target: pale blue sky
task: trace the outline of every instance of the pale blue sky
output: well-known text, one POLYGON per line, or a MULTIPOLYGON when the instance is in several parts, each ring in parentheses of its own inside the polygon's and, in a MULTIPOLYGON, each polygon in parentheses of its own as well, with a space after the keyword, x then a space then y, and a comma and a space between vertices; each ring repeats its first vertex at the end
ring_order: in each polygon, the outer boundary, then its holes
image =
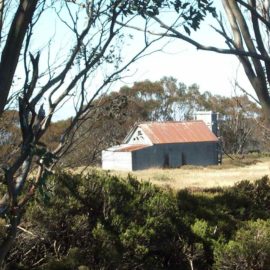
MULTIPOLYGON (((175 40, 164 48, 163 52, 158 52, 143 58, 131 66, 126 74, 130 76, 116 83, 112 86, 111 90, 115 91, 127 84, 131 86, 134 82, 148 79, 153 81, 161 79, 164 76, 171 76, 184 83, 188 85, 195 83, 199 85, 201 91, 208 91, 214 94, 218 94, 222 95, 231 96, 235 94, 232 84, 235 79, 238 79, 239 84, 252 93, 251 87, 240 66, 236 57, 227 55, 222 55, 211 52, 200 51, 183 41, 175 40)), ((55 31, 58 40, 53 39, 51 54, 56 54, 57 58, 64 57, 65 53, 65 45, 68 44, 70 39, 69 32, 65 26, 57 24, 52 20, 48 20, 50 13, 46 16, 42 17, 39 26, 40 31, 36 34, 37 44, 43 43, 43 46, 46 45, 46 39, 43 40, 49 32, 51 36, 55 31)), ((224 41, 211 29, 209 25, 214 23, 213 19, 208 18, 197 32, 192 34, 194 38, 207 45, 211 45, 224 46, 224 41)), ((71 103, 66 103, 68 104, 56 112, 55 120, 70 117, 73 111, 71 103)), ((130 46, 125 46, 123 49, 123 55, 131 55, 136 47, 136 43, 139 43, 139 38, 130 30, 134 35, 134 39, 130 42, 130 46)), ((47 60, 47 53, 45 48, 41 58, 44 65, 47 60)), ((162 45, 158 44, 156 48, 162 45)))
MULTIPOLYGON (((232 55, 225 55, 199 50, 184 41, 179 40, 175 40, 171 44, 164 49, 164 52, 159 52, 144 58, 130 68, 136 72, 133 77, 121 83, 132 83, 135 81, 148 79, 153 80, 158 80, 164 76, 171 76, 188 85, 195 83, 199 85, 201 91, 208 91, 214 94, 230 96, 235 94, 232 85, 237 78, 239 84, 245 88, 248 92, 253 93, 252 88, 236 56, 232 55)), ((227 48, 223 38, 212 29, 211 25, 215 25, 216 23, 215 18, 209 17, 203 22, 199 30, 191 34, 194 39, 205 45, 216 46, 222 48, 227 48)))
POLYGON ((222 55, 211 52, 199 51, 189 45, 183 43, 173 48, 165 50, 168 52, 160 53, 156 53, 143 59, 131 67, 131 70, 135 73, 132 77, 124 80, 116 85, 126 84, 131 84, 135 81, 139 81, 148 79, 153 80, 158 80, 164 76, 171 76, 188 85, 195 83, 199 85, 201 91, 208 91, 214 94, 217 94, 229 96, 235 93, 231 84, 237 78, 240 84, 251 91, 250 85, 243 72, 236 57, 234 56, 222 55))

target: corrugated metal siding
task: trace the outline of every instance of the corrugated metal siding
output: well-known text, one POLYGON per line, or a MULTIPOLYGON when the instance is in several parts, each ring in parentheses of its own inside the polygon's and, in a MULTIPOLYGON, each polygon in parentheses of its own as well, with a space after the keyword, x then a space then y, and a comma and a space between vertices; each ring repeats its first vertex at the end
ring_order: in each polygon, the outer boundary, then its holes
POLYGON ((168 122, 160 123, 156 122, 150 123, 144 123, 139 125, 145 133, 149 138, 153 144, 177 143, 196 142, 217 142, 218 140, 216 136, 212 133, 203 121, 190 121, 188 122, 168 122))
POLYGON ((157 144, 147 148, 141 149, 137 151, 132 152, 132 166, 133 170, 140 170, 149 168, 154 167, 166 167, 175 168, 180 167, 183 165, 214 165, 218 164, 217 147, 217 142, 198 142, 196 143, 170 144, 157 144))
POLYGON ((218 159, 217 142, 201 142, 197 143, 188 143, 158 144, 138 149, 134 151, 102 151, 102 169, 119 170, 140 170, 155 167, 167 167, 176 168, 185 165, 211 165, 218 164, 218 159))

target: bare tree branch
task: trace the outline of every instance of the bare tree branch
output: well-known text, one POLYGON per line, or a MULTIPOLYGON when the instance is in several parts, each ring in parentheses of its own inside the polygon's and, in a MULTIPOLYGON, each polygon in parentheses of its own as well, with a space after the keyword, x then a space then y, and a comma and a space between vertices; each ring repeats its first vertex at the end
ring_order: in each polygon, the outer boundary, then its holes
POLYGON ((183 40, 194 46, 199 50, 211 51, 214 52, 222 54, 226 54, 235 55, 239 56, 252 57, 266 61, 270 61, 270 57, 265 57, 255 52, 247 52, 243 50, 239 49, 224 49, 211 46, 206 46, 181 33, 175 29, 173 29, 169 26, 156 17, 154 17, 154 21, 155 20, 159 23, 161 27, 167 29, 169 33, 170 32, 173 34, 166 34, 164 35, 168 37, 177 38, 183 40))

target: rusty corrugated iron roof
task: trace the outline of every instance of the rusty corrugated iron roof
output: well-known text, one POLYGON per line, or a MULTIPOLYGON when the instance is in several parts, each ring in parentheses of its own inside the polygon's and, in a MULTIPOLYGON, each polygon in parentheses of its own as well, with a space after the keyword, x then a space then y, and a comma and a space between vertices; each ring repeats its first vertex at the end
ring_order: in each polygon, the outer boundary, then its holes
POLYGON ((136 144, 132 145, 128 145, 128 146, 126 145, 123 147, 120 146, 119 148, 114 151, 115 152, 130 152, 145 148, 150 146, 151 145, 139 144, 136 144))
POLYGON ((174 143, 178 143, 201 142, 214 142, 219 141, 215 134, 210 131, 206 124, 202 121, 187 121, 185 122, 152 122, 139 124, 138 126, 142 128, 142 129, 149 138, 153 144, 174 143))

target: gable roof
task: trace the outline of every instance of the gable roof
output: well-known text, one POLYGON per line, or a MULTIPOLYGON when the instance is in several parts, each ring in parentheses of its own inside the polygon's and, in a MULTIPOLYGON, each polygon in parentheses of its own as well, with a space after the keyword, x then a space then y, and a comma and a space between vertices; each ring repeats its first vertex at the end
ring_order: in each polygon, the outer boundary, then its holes
POLYGON ((129 134, 124 141, 127 142, 132 135, 133 135, 137 128, 141 128, 143 131, 153 144, 178 143, 203 142, 217 142, 218 138, 215 135, 207 126, 203 121, 188 121, 184 122, 150 122, 142 123, 136 126, 129 134))

